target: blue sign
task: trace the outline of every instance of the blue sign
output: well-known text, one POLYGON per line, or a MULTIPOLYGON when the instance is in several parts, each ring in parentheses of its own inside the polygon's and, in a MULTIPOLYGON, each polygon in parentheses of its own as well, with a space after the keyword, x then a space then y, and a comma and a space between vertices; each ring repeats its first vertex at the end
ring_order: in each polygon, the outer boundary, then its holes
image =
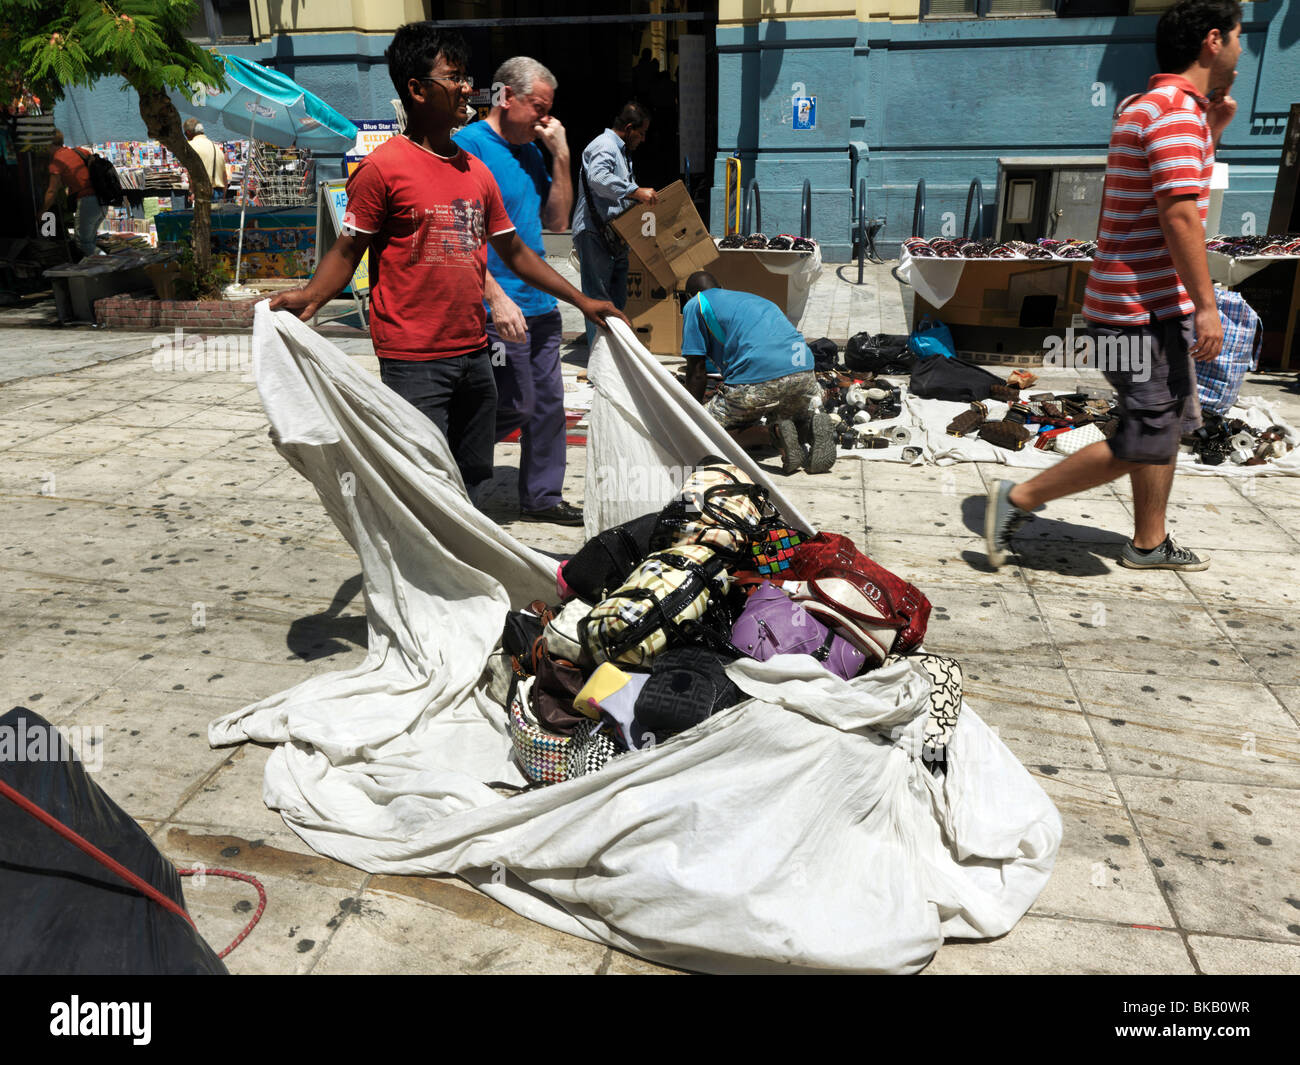
POLYGON ((793 100, 793 129, 797 131, 807 131, 816 129, 816 96, 795 96, 793 100))

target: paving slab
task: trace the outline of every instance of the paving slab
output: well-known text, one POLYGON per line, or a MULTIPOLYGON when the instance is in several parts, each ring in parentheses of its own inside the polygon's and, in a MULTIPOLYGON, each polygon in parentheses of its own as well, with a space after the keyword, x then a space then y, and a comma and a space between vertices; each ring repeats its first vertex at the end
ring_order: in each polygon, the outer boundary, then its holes
POLYGON ((1288 975, 1300 975, 1300 944, 1282 944, 1257 940, 1220 936, 1193 935, 1188 937, 1188 943, 1201 971, 1209 975, 1255 975, 1259 974, 1288 975))
POLYGON ((1190 975, 1195 971, 1181 936, 1176 932, 1154 929, 1140 929, 1114 924, 1027 915, 1008 934, 996 940, 984 942, 947 941, 924 973, 928 975, 990 975, 1009 972, 1025 975, 1138 975, 1151 974, 1190 975))
POLYGON ((1221 626, 1231 645, 1266 683, 1289 684, 1300 682, 1300 609, 1274 608, 1243 609, 1235 606, 1211 607, 1211 617, 1221 626))
POLYGON ((1122 925, 1142 925, 1173 928, 1173 920, 1154 871, 1136 841, 1131 820, 1107 772, 1041 766, 1033 771, 1036 780, 1046 791, 1061 815, 1064 835, 1053 876, 1032 908, 1031 913, 1056 916, 1094 918, 1122 925))
POLYGON ((396 968, 418 973, 549 974, 595 974, 606 961, 610 948, 562 934, 523 918, 483 896, 441 879, 375 876, 355 900, 314 970, 323 974, 392 972, 396 968))
POLYGON ((1253 673, 1244 660, 1223 646, 1221 654, 1205 655, 1204 648, 1223 644, 1218 629, 1207 611, 1198 604, 1118 599, 1100 595, 1093 597, 1061 596, 1036 593, 1036 599, 1067 668, 1086 669, 1102 662, 1115 671, 1171 677, 1202 677, 1215 680, 1253 680, 1253 673))
POLYGON ((1017 654, 1005 652, 1000 654, 978 653, 954 654, 963 670, 965 698, 1025 765, 1049 774, 1067 768, 1105 770, 1105 761, 1064 667, 1026 664, 1017 654))
POLYGON ((928 581, 921 588, 931 603, 931 614, 925 640, 925 649, 955 657, 962 661, 973 652, 1001 653, 1008 666, 1059 665, 1060 659, 1034 598, 1022 587, 974 587, 968 584, 951 585, 928 581))
POLYGON ((955 536, 879 533, 871 532, 865 545, 856 541, 874 560, 925 590, 927 584, 981 588, 997 587, 1023 589, 1018 567, 1014 563, 1005 565, 995 573, 987 565, 984 541, 970 536, 955 536))
POLYGON ((1300 787, 1300 727, 1264 684, 1218 680, 1209 698, 1203 678, 1162 677, 1157 680, 1143 674, 1071 669, 1071 675, 1100 742, 1114 769, 1131 774, 1222 781, 1260 781, 1284 787, 1300 787))
MULTIPOLYGON (((369 877, 367 873, 317 855, 286 851, 260 839, 216 832, 204 826, 169 823, 152 837, 165 856, 180 868, 204 872, 209 869, 227 869, 252 875, 262 883, 267 895, 267 906, 254 930, 224 961, 232 974, 306 974, 321 960, 328 943, 369 877)), ((189 876, 184 883, 185 903, 201 934, 215 951, 221 951, 237 937, 255 914, 258 897, 254 886, 215 875, 189 876)))
POLYGON ((1294 844, 1294 827, 1300 817, 1300 791, 1263 785, 1126 776, 1121 773, 1115 779, 1121 794, 1125 797, 1179 924, 1190 932, 1211 932, 1262 938, 1290 944, 1300 941, 1300 914, 1293 901, 1300 897, 1300 857, 1294 844))
POLYGON ((108 688, 58 722, 59 728, 102 736, 94 780, 132 817, 165 821, 228 756, 225 752, 208 749, 201 742, 210 718, 235 707, 226 702, 175 697, 171 694, 141 691, 128 683, 126 688, 108 688))

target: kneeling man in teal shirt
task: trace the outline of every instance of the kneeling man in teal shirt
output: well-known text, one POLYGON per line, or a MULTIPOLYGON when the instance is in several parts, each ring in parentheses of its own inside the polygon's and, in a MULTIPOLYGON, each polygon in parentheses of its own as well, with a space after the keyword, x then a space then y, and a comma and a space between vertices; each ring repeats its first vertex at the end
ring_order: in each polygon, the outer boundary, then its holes
POLYGON ((836 458, 836 441, 829 416, 822 410, 821 391, 813 369, 813 356, 804 339, 775 304, 754 294, 723 289, 710 273, 698 270, 686 282, 688 301, 683 311, 682 355, 686 358, 686 387, 698 401, 704 402, 707 381, 706 358, 720 370, 723 383, 705 407, 718 422, 736 436, 765 418, 782 459, 782 473, 791 474, 802 466, 811 474, 829 472, 836 458))

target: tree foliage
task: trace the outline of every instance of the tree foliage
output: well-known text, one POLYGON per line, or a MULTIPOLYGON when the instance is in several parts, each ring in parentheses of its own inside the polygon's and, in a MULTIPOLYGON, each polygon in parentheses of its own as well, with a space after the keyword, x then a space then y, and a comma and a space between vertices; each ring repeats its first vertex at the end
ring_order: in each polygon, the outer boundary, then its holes
POLYGON ((168 89, 192 92, 199 84, 218 91, 225 88, 222 63, 215 55, 184 36, 197 10, 196 0, 0 0, 0 71, 16 86, 35 94, 47 110, 73 86, 91 86, 104 77, 118 76, 139 96, 139 109, 150 137, 163 143, 187 170, 195 197, 195 216, 192 231, 195 259, 206 275, 210 262, 210 180, 203 162, 190 147, 181 130, 180 116, 167 94, 168 89))
POLYGON ((217 90, 223 86, 221 64, 215 56, 184 36, 197 10, 196 0, 5 0, 0 0, 0 64, 6 71, 19 73, 28 88, 44 101, 60 100, 69 86, 90 86, 102 77, 116 75, 138 91, 186 89, 201 83, 217 90))

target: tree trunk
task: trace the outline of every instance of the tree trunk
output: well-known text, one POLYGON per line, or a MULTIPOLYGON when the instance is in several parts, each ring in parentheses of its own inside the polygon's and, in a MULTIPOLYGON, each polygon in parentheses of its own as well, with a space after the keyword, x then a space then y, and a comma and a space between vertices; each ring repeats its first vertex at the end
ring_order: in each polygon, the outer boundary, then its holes
POLYGON ((190 145, 184 134, 180 114, 163 89, 137 89, 140 113, 150 137, 162 143, 187 170, 194 201, 194 209, 191 237, 197 280, 210 272, 212 259, 211 244, 211 221, 212 185, 205 163, 190 145))

